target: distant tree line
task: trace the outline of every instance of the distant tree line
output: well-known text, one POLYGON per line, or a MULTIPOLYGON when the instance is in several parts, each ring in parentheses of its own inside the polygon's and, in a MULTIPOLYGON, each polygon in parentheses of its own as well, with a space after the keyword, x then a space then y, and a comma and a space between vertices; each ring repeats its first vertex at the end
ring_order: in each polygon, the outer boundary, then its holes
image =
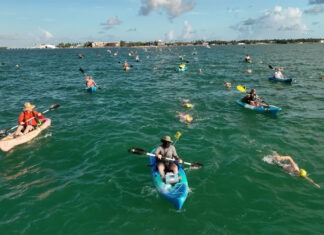
MULTIPOLYGON (((324 41, 324 39, 312 38, 307 38, 305 39, 281 39, 259 40, 234 40, 230 41, 218 40, 204 41, 206 40, 198 40, 191 42, 183 42, 179 41, 171 42, 166 42, 164 43, 160 41, 136 42, 132 42, 120 41, 119 44, 120 47, 128 47, 151 46, 181 46, 196 45, 194 46, 201 45, 227 45, 250 44, 260 44, 264 43, 269 44, 278 44, 301 43, 318 43, 322 41, 324 41)), ((87 42, 80 46, 81 47, 92 47, 92 42, 87 42)), ((108 47, 112 47, 116 45, 116 43, 106 43, 105 46, 108 47)), ((65 46, 63 47, 68 47, 68 44, 65 44, 61 43, 65 46)), ((59 43, 58 47, 62 47, 60 45, 59 43)))

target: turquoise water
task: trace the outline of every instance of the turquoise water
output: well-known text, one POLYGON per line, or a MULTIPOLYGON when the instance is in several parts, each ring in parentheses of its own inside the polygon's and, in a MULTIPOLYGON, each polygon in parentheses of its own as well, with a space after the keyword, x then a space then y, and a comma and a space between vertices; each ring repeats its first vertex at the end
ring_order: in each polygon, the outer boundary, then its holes
POLYGON ((128 55, 130 49, 121 48, 117 57, 109 53, 104 49, 8 50, 0 51, 0 80, 1 84, 0 129, 5 129, 16 125, 16 120, 26 100, 37 105, 36 110, 44 111, 54 104, 61 104, 59 108, 46 114, 52 121, 52 126, 33 141, 16 147, 8 153, 0 152, 0 234, 294 234, 321 234, 324 229, 323 189, 319 189, 301 178, 291 176, 275 166, 268 164, 261 159, 275 151, 281 154, 291 155, 301 168, 306 169, 314 181, 323 187, 324 170, 323 153, 324 138, 323 99, 324 81, 319 79, 323 74, 324 44, 289 44, 284 45, 214 46, 209 49, 204 47, 185 47, 136 49, 142 62, 136 63, 135 58, 128 55), (156 192, 150 176, 149 159, 145 156, 133 155, 127 152, 128 148, 139 147, 149 151, 158 145, 161 137, 165 135, 173 135, 178 131, 184 132, 176 145, 178 153, 185 161, 203 163, 205 168, 197 170, 186 168, 190 192, 182 210, 178 212, 156 192), (257 89, 257 93, 270 103, 283 108, 277 116, 264 115, 238 106, 234 101, 245 95, 235 88, 239 84, 257 89), (296 79, 292 85, 268 82, 267 77, 273 73, 267 65, 284 67, 283 75, 296 79), (79 72, 80 67, 93 76, 100 88, 92 95, 84 91, 84 76, 79 72), (190 113, 194 119, 190 127, 180 122, 176 111, 190 113), (183 73, 174 72, 179 64, 178 55, 184 55, 189 69, 183 73), (193 110, 186 110, 181 105, 182 99, 189 99, 195 105, 193 110), (122 63, 125 59, 133 66, 128 72, 122 71, 122 63), (243 63, 244 56, 248 53, 252 56, 253 64, 243 63), (226 81, 232 82, 232 89, 223 88, 226 81), (85 59, 78 59, 78 53, 85 54, 85 59), (243 73, 248 69, 252 69, 252 74, 243 73), (204 72, 198 73, 199 67, 204 72))

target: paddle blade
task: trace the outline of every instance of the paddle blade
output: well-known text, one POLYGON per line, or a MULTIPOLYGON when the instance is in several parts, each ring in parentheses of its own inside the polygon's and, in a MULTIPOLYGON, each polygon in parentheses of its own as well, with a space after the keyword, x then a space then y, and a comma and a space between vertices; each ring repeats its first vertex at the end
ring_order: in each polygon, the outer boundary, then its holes
POLYGON ((199 163, 191 163, 191 164, 190 168, 193 169, 199 169, 203 167, 203 164, 199 163))
POLYGON ((80 66, 79 70, 83 75, 85 72, 80 66))
POLYGON ((127 150, 129 151, 128 152, 139 155, 146 155, 147 152, 145 150, 138 148, 131 148, 127 150))
POLYGON ((54 104, 50 106, 50 110, 53 110, 58 108, 59 106, 60 108, 60 104, 54 104))
POLYGON ((178 130, 174 136, 177 140, 178 139, 181 137, 182 133, 179 131, 178 130))
POLYGON ((4 136, 8 134, 7 133, 9 129, 2 129, 4 130, 0 130, 0 136, 4 136))
POLYGON ((238 90, 245 93, 246 91, 245 87, 244 87, 240 85, 237 86, 237 90, 238 90))
POLYGON ((271 69, 275 69, 270 65, 267 66, 271 69))

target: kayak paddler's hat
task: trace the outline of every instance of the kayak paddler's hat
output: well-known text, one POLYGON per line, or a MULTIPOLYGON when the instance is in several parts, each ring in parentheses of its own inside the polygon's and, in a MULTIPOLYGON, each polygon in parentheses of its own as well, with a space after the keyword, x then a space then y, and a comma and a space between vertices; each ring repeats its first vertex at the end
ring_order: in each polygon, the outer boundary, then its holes
POLYGON ((37 106, 30 104, 32 103, 26 102, 24 105, 24 111, 31 111, 37 106))
POLYGON ((166 142, 173 143, 172 138, 171 140, 170 136, 164 136, 161 140, 161 142, 166 142))

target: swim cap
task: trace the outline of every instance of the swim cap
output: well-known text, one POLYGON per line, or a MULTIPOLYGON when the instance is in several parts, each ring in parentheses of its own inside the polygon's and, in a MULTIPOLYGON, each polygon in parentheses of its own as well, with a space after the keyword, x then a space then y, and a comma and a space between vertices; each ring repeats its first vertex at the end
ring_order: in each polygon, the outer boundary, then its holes
POLYGON ((303 169, 300 169, 299 174, 301 177, 306 177, 307 175, 307 171, 303 169))
POLYGON ((192 117, 189 115, 186 116, 186 121, 189 122, 191 122, 192 121, 192 117))
POLYGON ((192 107, 192 104, 187 103, 184 105, 187 109, 188 108, 192 107))

